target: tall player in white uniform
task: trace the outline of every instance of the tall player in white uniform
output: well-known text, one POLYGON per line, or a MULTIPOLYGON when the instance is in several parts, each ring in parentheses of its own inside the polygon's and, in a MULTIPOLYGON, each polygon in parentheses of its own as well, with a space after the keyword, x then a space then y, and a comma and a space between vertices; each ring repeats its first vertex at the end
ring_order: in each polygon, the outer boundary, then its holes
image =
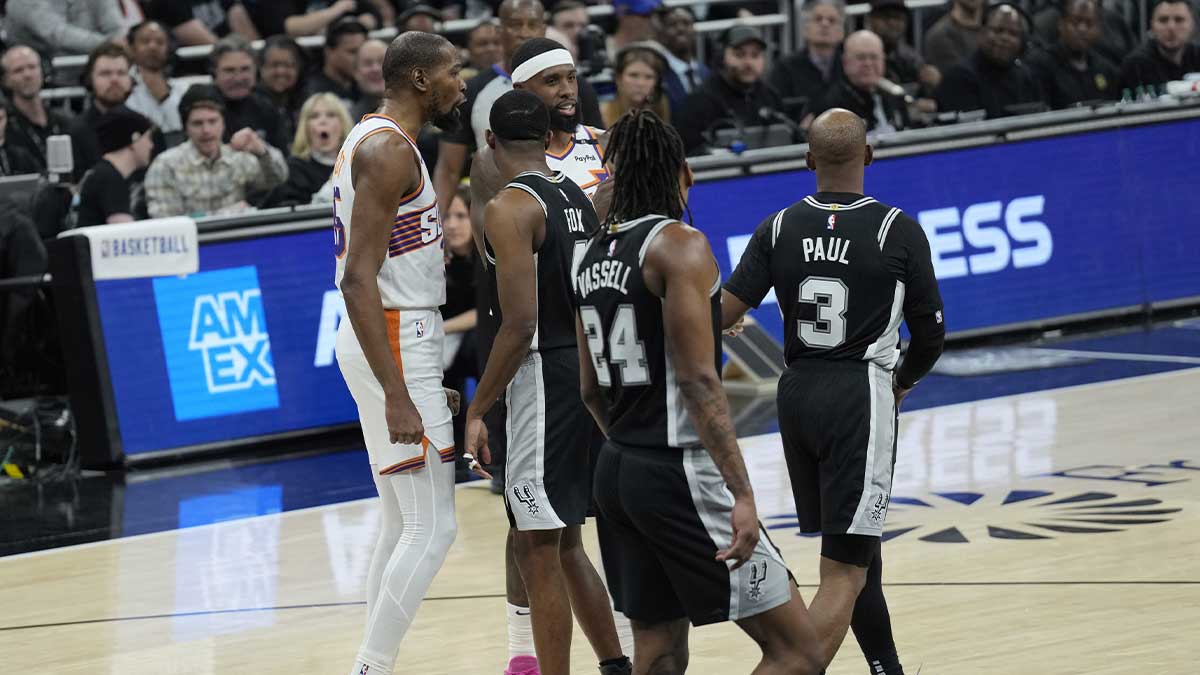
MULTIPOLYGON (((575 182, 590 199, 609 177, 604 160, 604 132, 581 123, 576 65, 569 52, 558 42, 545 38, 531 38, 519 47, 512 59, 514 88, 527 90, 537 95, 550 110, 552 136, 546 155, 547 166, 553 171, 561 172, 575 182)), ((510 666, 505 672, 511 675, 536 672, 532 657, 534 652, 526 592, 514 559, 511 538, 506 551, 507 610, 510 666)), ((471 173, 472 211, 471 217, 477 243, 482 242, 484 207, 505 184, 498 174, 490 149, 485 145, 474 156, 471 173)), ((504 445, 504 416, 498 405, 488 417, 490 444, 495 451, 504 445)), ((613 614, 623 650, 628 656, 633 654, 632 630, 627 619, 619 613, 613 614)), ((480 317, 481 348, 487 350, 496 329, 495 320, 484 313, 480 317)), ((604 440, 597 432, 597 442, 604 440)))
POLYGON ((465 90, 456 49, 441 36, 408 31, 391 42, 384 59, 385 96, 377 114, 365 116, 346 139, 334 167, 336 284, 344 296, 348 318, 339 327, 336 350, 339 366, 358 408, 374 479, 381 499, 382 524, 367 578, 368 624, 351 675, 391 674, 402 639, 456 535, 454 504, 454 446, 450 411, 442 383, 441 357, 443 329, 438 307, 445 302, 443 243, 432 180, 413 139, 425 124, 453 125, 465 90))

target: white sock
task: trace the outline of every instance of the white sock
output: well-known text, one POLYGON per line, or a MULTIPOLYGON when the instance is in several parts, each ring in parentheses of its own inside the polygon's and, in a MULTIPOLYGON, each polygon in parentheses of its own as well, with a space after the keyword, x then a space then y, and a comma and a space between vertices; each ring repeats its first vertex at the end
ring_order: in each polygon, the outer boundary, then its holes
POLYGON ((628 618, 622 613, 614 608, 612 611, 617 634, 623 653, 632 662, 634 658, 634 638, 631 624, 628 618))
POLYGON ((355 662, 350 675, 391 675, 391 670, 366 661, 359 657, 355 662))
POLYGON ((518 656, 535 656, 531 619, 531 610, 527 607, 522 607, 506 602, 506 611, 509 645, 509 660, 518 656))

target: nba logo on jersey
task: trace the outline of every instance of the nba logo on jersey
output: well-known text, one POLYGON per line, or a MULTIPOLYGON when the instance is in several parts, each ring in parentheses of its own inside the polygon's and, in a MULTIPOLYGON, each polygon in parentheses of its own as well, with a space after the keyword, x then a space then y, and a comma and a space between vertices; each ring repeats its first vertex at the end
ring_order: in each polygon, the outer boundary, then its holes
POLYGON ((836 214, 832 214, 828 217, 827 224, 827 230, 835 230, 836 218, 837 220, 836 214))
POLYGON ((617 242, 615 239, 610 242, 608 249, 607 254, 611 257, 614 253, 617 242))
POLYGON ((425 321, 422 319, 415 322, 415 329, 416 337, 420 338, 424 337, 425 333, 425 321))
POLYGON ((364 664, 360 670, 358 675, 368 675, 369 670, 370 666, 364 664))
POLYGON ((256 267, 248 266, 201 273, 182 278, 166 277, 153 279, 153 285, 170 388, 176 419, 182 421, 279 407, 279 401, 267 322, 256 267))

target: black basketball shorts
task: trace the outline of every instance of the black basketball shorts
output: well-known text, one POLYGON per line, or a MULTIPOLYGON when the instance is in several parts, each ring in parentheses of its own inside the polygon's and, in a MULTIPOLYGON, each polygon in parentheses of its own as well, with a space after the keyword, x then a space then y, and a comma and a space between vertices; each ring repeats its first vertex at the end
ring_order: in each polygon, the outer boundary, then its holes
POLYGON ((890 372, 868 362, 801 359, 789 366, 779 380, 777 399, 779 423, 801 531, 881 537, 891 493, 895 458, 897 419, 890 372))
POLYGON ((599 513, 597 519, 601 556, 614 606, 632 620, 654 623, 687 618, 696 626, 755 616, 788 602, 794 583, 782 557, 760 525, 760 540, 751 559, 736 571, 714 558, 719 550, 729 547, 732 539, 730 516, 734 501, 710 456, 704 449, 637 448, 608 441, 601 451, 596 472, 594 492, 599 513))
POLYGON ((507 455, 505 467, 505 487, 506 507, 511 525, 522 531, 556 529, 584 523, 591 498, 591 480, 590 445, 594 422, 580 396, 578 351, 570 348, 528 353, 507 389, 505 429, 507 455))

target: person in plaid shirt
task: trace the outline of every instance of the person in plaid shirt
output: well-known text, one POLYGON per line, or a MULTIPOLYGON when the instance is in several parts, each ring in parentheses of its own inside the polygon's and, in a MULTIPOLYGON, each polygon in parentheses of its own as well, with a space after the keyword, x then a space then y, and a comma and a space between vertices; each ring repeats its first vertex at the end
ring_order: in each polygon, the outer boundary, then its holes
POLYGON ((194 85, 180 101, 180 111, 188 141, 161 154, 150 167, 145 182, 149 214, 153 218, 187 215, 195 216, 234 213, 248 208, 247 193, 264 192, 284 182, 288 173, 286 161, 280 152, 266 143, 251 129, 242 129, 233 134, 228 145, 221 142, 224 129, 224 108, 219 95, 210 85, 194 85))

